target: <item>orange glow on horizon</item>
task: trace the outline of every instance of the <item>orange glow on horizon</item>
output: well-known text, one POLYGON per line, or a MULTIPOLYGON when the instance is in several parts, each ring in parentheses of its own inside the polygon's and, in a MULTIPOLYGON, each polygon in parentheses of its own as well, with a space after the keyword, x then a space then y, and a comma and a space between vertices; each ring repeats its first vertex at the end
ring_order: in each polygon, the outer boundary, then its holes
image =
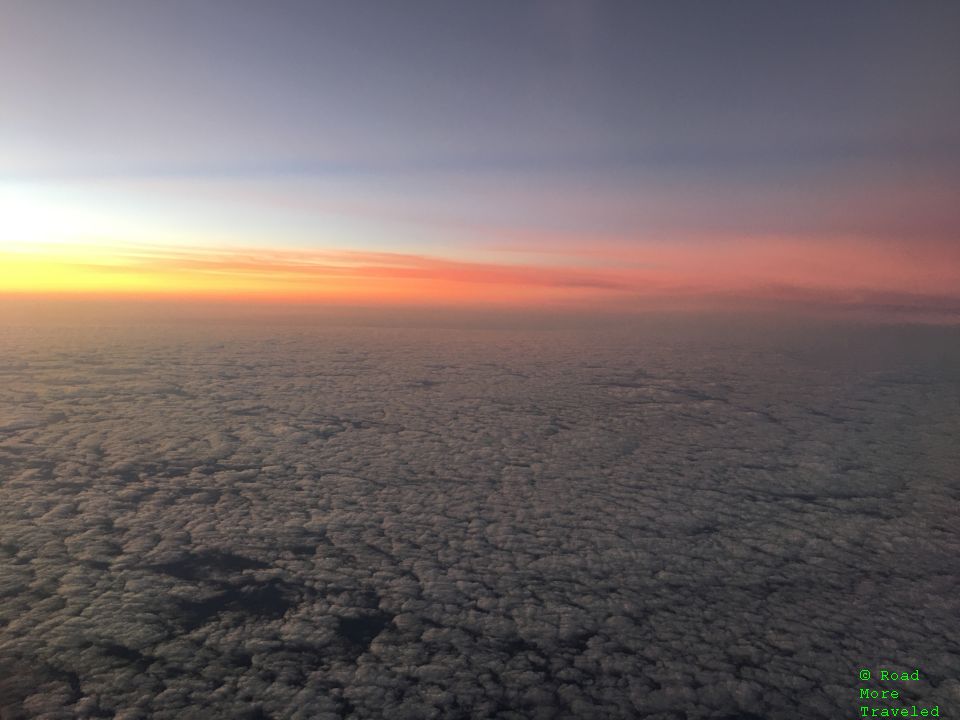
POLYGON ((70 247, 57 252, 0 252, 0 289, 4 294, 125 296, 307 302, 431 303, 448 304, 504 304, 547 301, 565 296, 577 296, 608 285, 604 279, 573 269, 562 271, 530 267, 461 262, 406 254, 329 251, 224 250, 190 249, 164 250, 139 248, 123 254, 106 255, 89 248, 70 247))
POLYGON ((461 261, 423 255, 345 250, 223 249, 145 246, 62 245, 40 244, 0 250, 0 293, 8 295, 106 296, 309 303, 345 303, 464 306, 518 306, 599 307, 627 311, 671 300, 708 305, 728 296, 761 303, 779 300, 844 304, 915 298, 916 303, 931 301, 940 308, 960 306, 960 262, 941 246, 918 246, 908 249, 900 245, 851 240, 773 239, 768 238, 705 242, 628 244, 575 250, 584 262, 564 266, 461 261))

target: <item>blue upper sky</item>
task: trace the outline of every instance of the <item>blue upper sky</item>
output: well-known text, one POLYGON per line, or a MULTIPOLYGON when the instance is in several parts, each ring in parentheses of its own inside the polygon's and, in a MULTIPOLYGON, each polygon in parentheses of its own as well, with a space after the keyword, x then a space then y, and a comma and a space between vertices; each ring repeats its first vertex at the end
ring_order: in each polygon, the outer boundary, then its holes
POLYGON ((90 1, 46 2, 4 0, 0 50, 4 99, 2 117, 5 175, 44 173, 229 175, 234 174, 355 174, 405 172, 659 173, 779 177, 817 167, 835 169, 858 163, 936 164, 936 153, 957 151, 960 91, 960 5, 940 2, 654 3, 506 2, 463 3, 90 1))

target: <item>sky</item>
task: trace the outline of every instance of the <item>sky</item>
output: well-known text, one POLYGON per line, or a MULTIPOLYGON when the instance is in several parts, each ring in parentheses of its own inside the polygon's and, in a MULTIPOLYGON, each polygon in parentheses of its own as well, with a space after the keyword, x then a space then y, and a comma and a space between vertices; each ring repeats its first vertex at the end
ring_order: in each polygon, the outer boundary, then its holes
POLYGON ((14 296, 209 299, 330 304, 512 307, 631 312, 655 308, 805 308, 826 314, 856 309, 960 322, 960 4, 939 2, 516 2, 450 3, 43 0, 0 0, 0 294, 14 296))

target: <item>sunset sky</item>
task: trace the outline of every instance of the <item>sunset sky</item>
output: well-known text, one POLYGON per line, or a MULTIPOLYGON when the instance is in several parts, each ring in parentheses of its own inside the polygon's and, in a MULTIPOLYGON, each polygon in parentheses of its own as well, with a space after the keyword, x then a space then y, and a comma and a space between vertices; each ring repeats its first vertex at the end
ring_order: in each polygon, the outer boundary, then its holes
POLYGON ((177 298, 335 304, 550 308, 631 312, 654 308, 806 308, 825 313, 856 308, 877 314, 960 321, 960 4, 941 2, 490 2, 167 2, 0 0, 0 293, 9 296, 177 298))

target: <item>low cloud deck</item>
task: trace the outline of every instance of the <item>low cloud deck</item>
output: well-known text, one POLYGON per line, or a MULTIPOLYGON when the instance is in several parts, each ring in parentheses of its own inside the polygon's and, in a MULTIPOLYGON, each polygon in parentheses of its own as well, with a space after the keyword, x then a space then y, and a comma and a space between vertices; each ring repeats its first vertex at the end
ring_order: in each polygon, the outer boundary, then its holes
POLYGON ((960 566, 957 338, 955 331, 876 329, 877 342, 825 331, 813 342, 761 336, 738 343, 681 337, 550 332, 289 329, 273 332, 233 329, 191 336, 127 331, 3 330, 0 376, 0 710, 2 717, 235 718, 832 718, 852 716, 857 706, 858 667, 921 668, 921 682, 893 683, 911 703, 960 710, 960 566))

